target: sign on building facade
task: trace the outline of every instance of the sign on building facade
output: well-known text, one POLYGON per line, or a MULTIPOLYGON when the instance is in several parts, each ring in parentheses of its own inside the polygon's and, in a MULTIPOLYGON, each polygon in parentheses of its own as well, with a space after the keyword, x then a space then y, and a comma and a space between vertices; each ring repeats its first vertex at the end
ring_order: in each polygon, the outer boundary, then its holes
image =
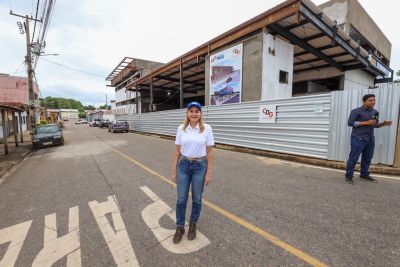
POLYGON ((276 121, 276 105, 262 105, 261 107, 260 105, 259 116, 259 122, 262 123, 275 123, 276 121))
POLYGON ((242 66, 243 44, 240 44, 210 56, 210 105, 216 105, 237 103, 241 103, 242 77, 242 66))

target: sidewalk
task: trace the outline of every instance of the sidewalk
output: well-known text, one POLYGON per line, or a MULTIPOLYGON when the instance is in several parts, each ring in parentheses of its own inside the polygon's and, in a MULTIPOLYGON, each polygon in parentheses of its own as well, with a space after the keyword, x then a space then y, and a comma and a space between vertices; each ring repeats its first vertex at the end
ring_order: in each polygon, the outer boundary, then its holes
MULTIPOLYGON (((252 154, 256 155, 284 160, 306 164, 329 168, 339 169, 346 170, 346 162, 334 161, 307 157, 274 152, 256 149, 242 147, 217 143, 215 147, 221 149, 244 153, 252 154)), ((400 176, 400 168, 379 164, 371 164, 370 171, 375 174, 392 175, 400 176)), ((131 130, 131 132, 144 135, 158 137, 170 140, 175 140, 175 137, 160 134, 148 133, 131 130)), ((355 169, 357 171, 360 171, 360 166, 358 163, 355 169)))
POLYGON ((0 184, 4 182, 8 173, 17 165, 25 159, 30 152, 32 147, 31 136, 29 135, 29 131, 26 131, 23 136, 24 142, 20 144, 20 138, 18 139, 19 143, 19 147, 16 147, 14 141, 14 137, 12 136, 8 138, 8 146, 9 154, 7 155, 4 154, 4 145, 0 142, 0 184))

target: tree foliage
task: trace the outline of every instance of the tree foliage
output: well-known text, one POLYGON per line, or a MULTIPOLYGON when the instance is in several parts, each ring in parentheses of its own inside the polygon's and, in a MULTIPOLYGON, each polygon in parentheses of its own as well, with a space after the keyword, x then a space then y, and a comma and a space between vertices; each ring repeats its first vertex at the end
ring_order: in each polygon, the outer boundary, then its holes
POLYGON ((95 110, 96 108, 92 105, 87 105, 89 106, 84 106, 84 110, 95 110))
POLYGON ((396 71, 397 80, 396 78, 394 81, 395 82, 400 82, 400 70, 396 71))
POLYGON ((84 107, 81 102, 73 99, 69 99, 58 97, 52 97, 50 96, 43 99, 42 103, 46 105, 48 107, 46 108, 63 109, 77 109, 80 111, 84 111, 84 107))

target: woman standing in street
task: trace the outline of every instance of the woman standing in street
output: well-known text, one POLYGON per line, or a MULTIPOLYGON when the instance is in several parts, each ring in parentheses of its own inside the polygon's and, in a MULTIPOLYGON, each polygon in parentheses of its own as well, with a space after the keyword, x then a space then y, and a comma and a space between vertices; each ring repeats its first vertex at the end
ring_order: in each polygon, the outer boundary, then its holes
POLYGON ((177 185, 176 223, 177 226, 173 241, 176 244, 180 242, 185 231, 184 227, 187 202, 190 185, 192 186, 192 208, 188 233, 188 239, 193 240, 196 236, 196 225, 200 215, 202 204, 202 196, 204 185, 210 184, 212 177, 211 173, 213 157, 212 150, 214 143, 212 128, 203 122, 201 106, 199 102, 191 102, 188 106, 184 124, 178 127, 175 144, 176 144, 176 150, 172 170, 172 179, 177 185))

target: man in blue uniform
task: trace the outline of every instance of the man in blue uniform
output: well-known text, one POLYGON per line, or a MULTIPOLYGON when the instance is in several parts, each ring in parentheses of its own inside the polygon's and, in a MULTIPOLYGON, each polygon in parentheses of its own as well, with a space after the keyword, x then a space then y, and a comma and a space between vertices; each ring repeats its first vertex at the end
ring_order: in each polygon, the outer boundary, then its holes
POLYGON ((353 127, 351 137, 351 149, 347 163, 345 178, 348 183, 353 183, 353 177, 355 166, 361 154, 361 167, 360 178, 369 181, 376 182, 378 181, 370 176, 369 169, 370 164, 373 157, 375 144, 374 129, 384 126, 390 126, 393 122, 387 121, 379 122, 379 112, 374 109, 375 103, 376 102, 375 95, 371 94, 363 95, 363 106, 362 106, 351 111, 348 121, 348 126, 353 127))

